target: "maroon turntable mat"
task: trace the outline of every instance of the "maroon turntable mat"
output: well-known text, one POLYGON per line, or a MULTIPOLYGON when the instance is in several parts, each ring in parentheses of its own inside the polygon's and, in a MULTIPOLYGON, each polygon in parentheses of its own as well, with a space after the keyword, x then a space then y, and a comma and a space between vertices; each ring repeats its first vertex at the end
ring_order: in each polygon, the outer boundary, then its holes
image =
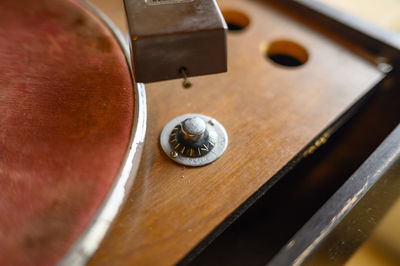
POLYGON ((122 51, 110 30, 96 17, 76 0, 0 0, 0 265, 50 265, 58 262, 85 230, 95 216, 116 178, 126 152, 131 132, 134 108, 133 90, 129 70, 122 51))

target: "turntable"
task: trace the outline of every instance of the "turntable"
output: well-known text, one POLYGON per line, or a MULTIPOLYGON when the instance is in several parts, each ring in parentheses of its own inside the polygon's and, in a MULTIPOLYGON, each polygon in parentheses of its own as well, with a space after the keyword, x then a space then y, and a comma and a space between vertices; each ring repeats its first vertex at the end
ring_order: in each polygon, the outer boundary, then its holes
MULTIPOLYGON (((190 262, 222 232, 301 162, 311 157, 344 127, 381 88, 391 86, 399 54, 395 41, 382 38, 324 12, 320 5, 309 5, 301 1, 220 0, 217 5, 214 0, 125 0, 129 29, 125 25, 125 13, 122 2, 92 1, 108 8, 115 8, 113 19, 123 31, 130 31, 126 38, 108 18, 89 2, 77 0, 3 0, 0 5, 0 261, 2 265, 162 265, 190 262)), ((315 179, 310 188, 321 189, 322 183, 315 179)), ((395 125, 392 121, 385 132, 386 136, 395 125)))

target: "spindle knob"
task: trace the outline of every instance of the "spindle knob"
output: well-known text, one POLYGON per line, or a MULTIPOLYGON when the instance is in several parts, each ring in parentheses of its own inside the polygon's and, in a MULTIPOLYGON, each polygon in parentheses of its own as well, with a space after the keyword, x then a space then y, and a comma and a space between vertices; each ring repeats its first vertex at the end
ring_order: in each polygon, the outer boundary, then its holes
POLYGON ((160 138, 161 145, 163 149, 170 158, 177 162, 185 165, 196 166, 207 164, 217 159, 223 153, 226 148, 227 142, 227 135, 223 126, 214 119, 210 117, 198 114, 188 114, 177 118, 176 118, 169 122, 164 128, 160 138))
POLYGON ((198 142, 204 135, 206 131, 206 125, 205 121, 198 117, 193 117, 185 119, 181 124, 182 126, 181 130, 182 136, 184 140, 189 142, 194 143, 198 142))

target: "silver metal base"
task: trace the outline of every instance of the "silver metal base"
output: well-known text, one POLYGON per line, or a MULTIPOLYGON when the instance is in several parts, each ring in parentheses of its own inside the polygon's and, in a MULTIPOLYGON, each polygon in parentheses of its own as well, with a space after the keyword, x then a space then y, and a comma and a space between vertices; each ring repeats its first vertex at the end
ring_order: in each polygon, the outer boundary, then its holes
POLYGON ((200 114, 186 114, 175 118, 168 122, 161 132, 160 139, 160 143, 162 148, 168 157, 174 161, 182 165, 196 167, 205 165, 213 162, 217 159, 223 154, 227 147, 228 143, 228 136, 226 131, 224 127, 216 120, 211 117, 200 114), (213 132, 213 135, 217 136, 217 140, 215 146, 210 152, 205 155, 201 157, 187 157, 176 151, 174 149, 170 143, 169 137, 174 128, 185 120, 192 117, 197 117, 203 119, 206 123, 208 132, 213 132))

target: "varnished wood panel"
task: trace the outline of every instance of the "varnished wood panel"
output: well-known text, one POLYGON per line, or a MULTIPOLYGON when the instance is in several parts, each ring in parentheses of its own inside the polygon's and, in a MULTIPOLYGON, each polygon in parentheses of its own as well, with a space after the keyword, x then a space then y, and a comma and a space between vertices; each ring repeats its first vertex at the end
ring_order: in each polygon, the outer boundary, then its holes
MULTIPOLYGON (((194 88, 185 91, 181 86, 181 80, 156 83, 147 85, 148 103, 148 131, 141 166, 128 200, 105 240, 89 264, 94 265, 171 265, 179 261, 230 214, 267 182, 294 157, 379 81, 383 76, 372 66, 326 38, 268 7, 265 1, 224 0, 219 2, 221 9, 239 9, 250 17, 250 25, 243 32, 228 33, 228 73, 201 77, 193 78, 194 88), (225 126, 229 135, 229 145, 225 154, 213 164, 199 168, 188 168, 175 164, 164 155, 159 145, 159 135, 163 126, 171 119, 179 115, 196 112, 215 117, 225 126), (280 39, 288 39, 302 44, 309 53, 309 60, 305 65, 295 68, 279 66, 264 58, 263 52, 268 43, 280 39)), ((97 0, 105 6, 112 4, 97 0)))

